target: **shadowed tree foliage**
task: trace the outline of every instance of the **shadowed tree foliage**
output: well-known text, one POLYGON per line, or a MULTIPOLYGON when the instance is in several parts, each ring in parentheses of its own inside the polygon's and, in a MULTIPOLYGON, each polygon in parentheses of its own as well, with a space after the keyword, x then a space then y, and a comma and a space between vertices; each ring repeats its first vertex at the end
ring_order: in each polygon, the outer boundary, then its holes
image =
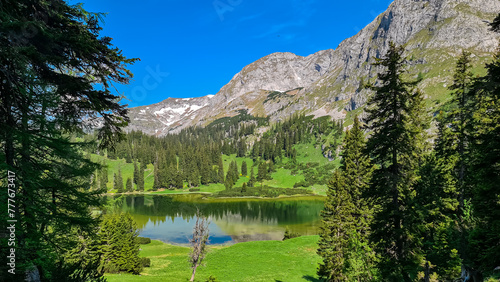
POLYGON ((370 232, 369 226, 372 216, 372 205, 367 194, 371 178, 372 168, 368 156, 364 154, 365 148, 365 139, 357 117, 355 117, 353 128, 347 131, 344 139, 341 166, 335 173, 328 185, 328 192, 324 210, 322 212, 322 223, 318 253, 324 259, 318 271, 321 278, 330 281, 363 281, 374 280, 374 253, 369 245, 368 239, 370 232))
MULTIPOLYGON (((500 218, 500 137, 500 46, 492 61, 486 65, 487 75, 478 79, 476 87, 478 100, 474 116, 475 141, 473 145, 474 162, 473 166, 474 172, 474 188, 472 192, 472 205, 476 224, 470 238, 473 251, 471 255, 474 268, 483 273, 492 273, 494 268, 500 266, 500 218)), ((491 25, 493 31, 500 32, 500 14, 491 25)))
POLYGON ((414 209, 415 186, 417 179, 417 170, 425 149, 424 143, 426 122, 422 118, 422 93, 412 90, 418 81, 408 82, 403 79, 404 68, 403 48, 390 43, 388 52, 382 59, 378 59, 374 65, 380 67, 384 70, 378 74, 379 86, 367 86, 375 92, 368 102, 367 128, 372 132, 367 144, 367 152, 378 167, 373 173, 372 183, 370 189, 374 196, 375 203, 381 206, 374 215, 372 223, 372 238, 376 245, 376 250, 382 259, 378 264, 379 271, 386 281, 411 281, 415 279, 422 260, 422 252, 420 246, 420 239, 415 236, 418 226, 414 209))
MULTIPOLYGON (((7 169, 16 173, 16 213, 17 219, 16 256, 19 260, 16 271, 22 280, 25 268, 38 267, 42 279, 47 279, 60 268, 69 271, 64 261, 64 254, 69 251, 67 243, 76 239, 70 236, 70 230, 77 227, 87 231, 94 221, 89 211, 90 207, 100 205, 99 190, 89 191, 89 176, 99 167, 83 157, 84 144, 68 136, 81 133, 88 128, 98 124, 102 125, 97 134, 100 148, 111 147, 115 141, 120 139, 121 129, 128 121, 125 106, 118 103, 120 97, 112 94, 113 83, 127 83, 132 75, 125 67, 136 60, 124 57, 119 49, 111 45, 111 38, 99 36, 102 15, 85 11, 81 5, 68 5, 65 1, 57 0, 36 1, 24 0, 17 1, 5 0, 0 3, 0 125, 0 143, 3 150, 0 154, 1 178, 5 179, 7 169)), ((6 193, 1 193, 0 198, 2 206, 7 202, 6 193)), ((5 264, 1 264, 0 271, 5 274, 5 264)), ((6 256, 2 247, 2 257, 6 256)))

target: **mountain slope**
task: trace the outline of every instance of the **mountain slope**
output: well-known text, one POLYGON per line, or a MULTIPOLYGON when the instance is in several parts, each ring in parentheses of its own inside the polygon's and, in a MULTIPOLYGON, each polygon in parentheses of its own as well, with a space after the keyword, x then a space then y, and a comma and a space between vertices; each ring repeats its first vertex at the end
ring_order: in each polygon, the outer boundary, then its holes
POLYGON ((131 124, 128 129, 133 129, 159 135, 176 132, 185 127, 196 125, 205 125, 218 118, 236 115, 240 109, 247 109, 249 113, 258 116, 270 116, 272 121, 280 120, 296 112, 310 113, 317 116, 328 115, 338 119, 343 118, 366 103, 369 93, 360 88, 360 84, 376 77, 377 70, 370 64, 385 53, 391 41, 405 46, 407 51, 409 76, 424 78, 419 87, 425 92, 430 109, 444 102, 456 59, 464 48, 474 53, 474 63, 478 65, 483 63, 491 56, 498 44, 498 36, 489 30, 486 21, 491 20, 500 12, 500 1, 482 0, 396 0, 389 6, 388 10, 380 15, 371 23, 356 35, 343 41, 335 50, 329 49, 304 57, 289 53, 274 53, 258 60, 245 67, 230 80, 215 96, 195 98, 189 100, 169 99, 148 107, 130 108, 131 124))

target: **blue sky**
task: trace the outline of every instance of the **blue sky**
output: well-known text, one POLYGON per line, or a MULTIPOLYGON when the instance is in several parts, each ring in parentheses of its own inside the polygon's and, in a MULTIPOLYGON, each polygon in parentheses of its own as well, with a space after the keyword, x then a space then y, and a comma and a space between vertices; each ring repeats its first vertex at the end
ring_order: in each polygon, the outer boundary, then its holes
POLYGON ((113 44, 122 50, 127 57, 136 57, 142 60, 129 68, 134 74, 134 80, 128 85, 116 87, 119 91, 127 97, 129 106, 147 105, 159 102, 170 97, 194 97, 217 93, 231 78, 245 66, 269 54, 276 52, 292 52, 298 55, 306 56, 323 49, 335 49, 341 41, 354 35, 388 7, 392 0, 352 0, 348 1, 328 0, 168 0, 82 0, 69 3, 83 2, 86 11, 107 13, 102 34, 113 38, 113 44))

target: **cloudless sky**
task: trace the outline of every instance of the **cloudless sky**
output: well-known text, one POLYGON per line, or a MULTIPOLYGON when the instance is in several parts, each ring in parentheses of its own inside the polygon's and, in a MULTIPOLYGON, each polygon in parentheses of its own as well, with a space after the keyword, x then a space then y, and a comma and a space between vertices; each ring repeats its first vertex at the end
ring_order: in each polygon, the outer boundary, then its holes
POLYGON ((336 48, 341 41, 354 35, 389 7, 391 0, 352 0, 348 1, 332 0, 145 0, 70 0, 71 5, 83 1, 86 11, 107 13, 101 34, 112 37, 114 45, 123 50, 123 54, 130 58, 141 58, 129 68, 134 74, 134 80, 128 85, 117 87, 119 91, 127 97, 129 106, 147 105, 159 102, 170 97, 196 97, 216 93, 238 72, 247 65, 265 56, 275 52, 291 52, 302 56, 306 56, 321 50, 336 48))

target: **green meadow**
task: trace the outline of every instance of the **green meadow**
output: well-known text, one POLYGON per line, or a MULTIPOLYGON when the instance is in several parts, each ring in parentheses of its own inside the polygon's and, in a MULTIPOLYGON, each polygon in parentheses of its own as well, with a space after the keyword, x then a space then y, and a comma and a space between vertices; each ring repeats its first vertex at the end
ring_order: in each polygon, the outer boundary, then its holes
MULTIPOLYGON (((206 281, 211 275, 219 281, 246 281, 250 282, 263 281, 281 281, 285 282, 302 281, 319 281, 316 272, 320 258, 316 253, 318 236, 304 236, 283 241, 258 241, 239 243, 228 246, 210 246, 202 267, 197 268, 195 281, 206 281)), ((111 282, 144 281, 189 281, 191 274, 191 269, 188 261, 189 247, 176 246, 153 240, 150 244, 141 246, 140 256, 151 258, 151 267, 144 269, 141 275, 123 274, 107 274, 106 278, 111 282)))

